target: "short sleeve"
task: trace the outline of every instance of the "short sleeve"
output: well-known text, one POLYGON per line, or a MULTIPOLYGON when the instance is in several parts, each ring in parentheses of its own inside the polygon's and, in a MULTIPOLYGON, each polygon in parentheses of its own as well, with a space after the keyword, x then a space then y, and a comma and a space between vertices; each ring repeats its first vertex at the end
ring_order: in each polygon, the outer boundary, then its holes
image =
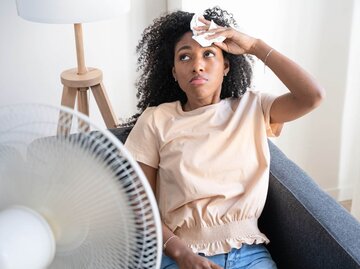
POLYGON ((124 145, 136 161, 146 164, 157 169, 159 164, 159 146, 157 137, 156 133, 156 129, 154 125, 154 113, 155 107, 150 107, 145 110, 140 116, 137 121, 130 133, 124 145))
POLYGON ((277 137, 280 135, 283 125, 283 123, 271 123, 270 120, 270 110, 273 103, 277 96, 266 93, 261 93, 261 106, 263 111, 266 127, 267 136, 270 137, 277 137))

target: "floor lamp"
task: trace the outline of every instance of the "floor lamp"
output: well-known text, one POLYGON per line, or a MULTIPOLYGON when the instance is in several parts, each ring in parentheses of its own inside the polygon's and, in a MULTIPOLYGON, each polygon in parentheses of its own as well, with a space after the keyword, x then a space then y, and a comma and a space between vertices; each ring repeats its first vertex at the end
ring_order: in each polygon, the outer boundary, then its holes
POLYGON ((102 74, 101 70, 94 68, 86 67, 85 62, 82 29, 82 23, 108 19, 118 16, 122 13, 127 12, 130 8, 130 0, 51 0, 16 0, 18 15, 27 20, 43 23, 70 24, 74 25, 77 60, 77 68, 70 69, 61 73, 61 82, 63 86, 61 105, 74 109, 77 98, 77 109, 81 112, 89 116, 88 90, 91 89, 107 128, 114 128, 119 125, 105 90, 102 80, 102 74))

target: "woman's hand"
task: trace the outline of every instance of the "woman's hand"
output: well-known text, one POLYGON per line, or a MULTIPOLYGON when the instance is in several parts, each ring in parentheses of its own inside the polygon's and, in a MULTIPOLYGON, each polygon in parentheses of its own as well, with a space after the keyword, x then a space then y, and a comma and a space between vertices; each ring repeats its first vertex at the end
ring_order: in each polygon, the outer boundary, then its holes
POLYGON ((175 259, 175 260, 177 264, 180 269, 223 269, 223 268, 216 264, 212 262, 205 257, 200 256, 194 253, 189 249, 185 251, 175 259))
POLYGON ((210 24, 211 22, 201 17, 198 19, 206 25, 204 26, 195 27, 195 30, 200 31, 203 33, 207 33, 211 34, 205 39, 212 39, 217 37, 222 36, 226 38, 223 42, 219 43, 218 42, 214 43, 218 47, 227 52, 235 55, 246 54, 253 54, 255 45, 257 41, 257 39, 240 32, 233 28, 229 27, 219 27, 215 29, 209 30, 210 24))

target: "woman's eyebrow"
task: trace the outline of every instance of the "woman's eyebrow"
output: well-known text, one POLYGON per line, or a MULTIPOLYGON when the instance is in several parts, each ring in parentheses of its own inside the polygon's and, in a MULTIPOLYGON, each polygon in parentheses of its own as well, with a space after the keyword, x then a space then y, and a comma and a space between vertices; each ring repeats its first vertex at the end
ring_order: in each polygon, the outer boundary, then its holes
POLYGON ((182 50, 191 49, 191 46, 187 45, 183 45, 185 46, 182 46, 176 51, 177 53, 182 50))

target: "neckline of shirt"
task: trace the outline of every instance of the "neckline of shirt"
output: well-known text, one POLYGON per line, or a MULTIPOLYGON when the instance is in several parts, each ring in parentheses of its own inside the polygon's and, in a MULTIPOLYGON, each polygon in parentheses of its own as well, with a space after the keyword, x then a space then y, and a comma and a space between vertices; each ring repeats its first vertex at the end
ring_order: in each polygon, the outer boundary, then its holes
POLYGON ((206 111, 213 110, 225 103, 226 99, 220 99, 220 101, 216 103, 200 107, 190 111, 184 111, 183 109, 180 101, 177 101, 176 104, 177 110, 179 114, 184 115, 197 115, 205 112, 206 111))

